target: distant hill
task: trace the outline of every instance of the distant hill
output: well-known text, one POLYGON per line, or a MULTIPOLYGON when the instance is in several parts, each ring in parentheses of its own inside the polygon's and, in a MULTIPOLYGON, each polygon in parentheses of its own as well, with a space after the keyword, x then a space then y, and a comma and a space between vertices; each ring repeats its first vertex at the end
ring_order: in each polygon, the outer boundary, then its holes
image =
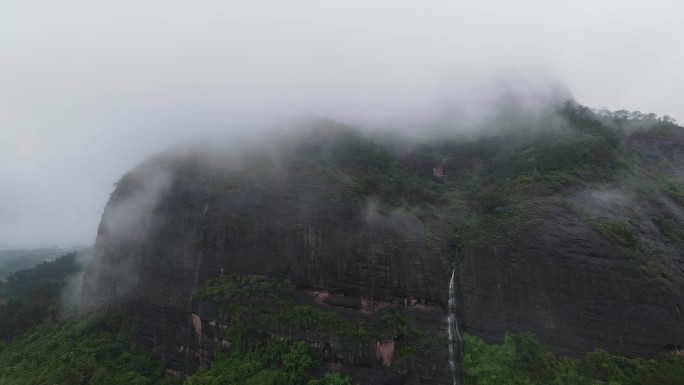
POLYGON ((0 280, 4 279, 9 275, 17 271, 29 268, 45 261, 50 261, 56 259, 65 254, 77 250, 77 248, 40 248, 38 249, 0 249, 0 280))
POLYGON ((0 297, 6 301, 9 300, 19 298, 46 284, 54 284, 61 286, 66 278, 70 275, 75 274, 78 270, 83 268, 77 263, 77 251, 64 254, 58 258, 51 260, 39 263, 27 269, 19 270, 8 275, 4 281, 0 283, 0 297))
POLYGON ((6 280, 0 283, 0 337, 9 340, 29 329, 33 325, 39 323, 50 314, 56 315, 59 307, 59 298, 66 282, 67 277, 74 274, 81 268, 76 259, 76 252, 71 252, 53 260, 42 262, 31 268, 17 271, 9 275, 6 280))

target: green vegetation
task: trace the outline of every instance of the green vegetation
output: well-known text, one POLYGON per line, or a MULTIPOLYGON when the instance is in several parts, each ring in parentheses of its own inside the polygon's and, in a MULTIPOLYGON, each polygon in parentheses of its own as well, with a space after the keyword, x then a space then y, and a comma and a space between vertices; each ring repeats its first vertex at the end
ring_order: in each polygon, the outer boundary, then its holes
MULTIPOLYGON (((383 313, 381 317, 383 324, 386 328, 386 332, 395 342, 395 360, 401 361, 414 355, 430 345, 433 342, 428 334, 418 330, 410 326, 406 317, 398 311, 383 313)), ((398 366, 398 361, 392 364, 398 366)))
POLYGON ((42 248, 40 249, 22 249, 0 250, 0 281, 18 270, 28 269, 36 265, 46 261, 52 261, 71 251, 58 248, 42 248))
POLYGON ((74 273, 78 270, 75 253, 69 253, 55 260, 39 264, 29 269, 17 271, 10 275, 5 282, 0 283, 0 296, 9 301, 0 306, 0 338, 7 341, 22 334, 47 318, 55 320, 58 315, 58 301, 67 276, 74 273))
POLYGON ((367 137, 354 128, 328 120, 321 120, 315 124, 298 139, 285 162, 289 169, 297 170, 299 175, 312 175, 329 178, 350 187, 354 194, 362 198, 376 203, 381 211, 386 212, 404 210, 422 218, 434 216, 436 206, 443 204, 443 187, 429 178, 421 177, 407 169, 380 144, 367 137))
POLYGON ((493 128, 474 138, 444 138, 440 141, 428 142, 414 150, 406 158, 426 157, 429 163, 445 162, 449 168, 441 191, 443 204, 436 204, 439 219, 451 224, 453 231, 453 245, 457 250, 454 259, 476 246, 516 238, 535 225, 539 214, 549 206, 548 197, 563 188, 591 183, 598 180, 608 180, 627 173, 632 168, 622 144, 624 138, 612 128, 602 123, 574 105, 566 105, 563 109, 550 111, 537 121, 517 120, 510 123, 508 129, 503 131, 493 128))
POLYGON ((131 331, 117 314, 99 312, 61 316, 58 305, 64 278, 70 269, 64 269, 62 264, 73 262, 73 255, 67 255, 61 259, 16 273, 16 277, 35 278, 37 282, 28 290, 16 290, 15 286, 24 287, 24 279, 9 280, 5 287, 18 296, 0 308, 0 384, 59 384, 138 385, 223 384, 227 383, 264 384, 349 385, 350 380, 335 373, 328 373, 317 380, 306 371, 317 361, 303 342, 290 343, 257 338, 253 342, 247 339, 249 332, 265 326, 270 319, 268 309, 283 309, 292 289, 288 283, 275 283, 263 277, 253 276, 238 277, 210 287, 206 294, 218 301, 220 306, 235 312, 243 322, 238 322, 236 326, 250 325, 242 328, 244 338, 238 343, 239 348, 227 361, 217 350, 217 357, 211 368, 203 369, 185 381, 165 375, 163 364, 141 345, 133 341, 131 331), (226 292, 239 301, 221 300, 226 292))
POLYGON ((678 180, 668 179, 670 178, 661 180, 661 187, 667 196, 673 200, 678 206, 684 207, 684 183, 678 180))
POLYGON ((216 350, 214 360, 210 368, 202 368, 184 383, 188 385, 213 385, 234 384, 257 385, 351 385, 350 377, 342 377, 339 373, 331 372, 326 373, 322 378, 315 378, 306 371, 318 362, 313 357, 307 344, 301 341, 290 344, 286 341, 268 340, 259 350, 233 353, 227 360, 219 349, 216 350))
POLYGON ((386 312, 382 314, 382 326, 378 327, 364 321, 347 319, 335 312, 323 310, 313 306, 292 304, 292 292, 294 288, 289 282, 277 282, 263 276, 253 275, 228 275, 216 278, 207 282, 204 288, 199 294, 199 298, 213 303, 226 312, 235 321, 233 327, 228 332, 231 337, 236 340, 236 349, 241 350, 248 350, 254 346, 243 345, 240 341, 255 341, 264 338, 269 328, 277 324, 301 331, 312 333, 323 339, 328 339, 334 336, 348 337, 360 344, 367 344, 376 340, 385 340, 395 338, 405 341, 410 350, 417 351, 425 341, 424 335, 408 325, 404 316, 398 312, 386 312))
MULTIPOLYGON (((292 305, 292 286, 287 282, 281 283, 273 281, 261 276, 247 276, 231 275, 209 280, 199 296, 203 299, 214 303, 229 314, 234 321, 227 334, 235 343, 235 351, 242 354, 271 349, 274 343, 268 336, 269 328, 276 325, 284 326, 300 332, 312 333, 319 340, 330 340, 334 337, 344 339, 346 345, 366 346, 377 341, 395 340, 396 364, 403 364, 404 360, 420 352, 434 341, 426 334, 409 325, 405 316, 395 311, 382 313, 380 325, 374 325, 366 321, 346 319, 337 313, 306 305, 292 305)), ((278 363, 270 359, 268 368, 278 363)))
POLYGON ((669 217, 662 213, 657 213, 651 217, 652 222, 656 225, 661 233, 672 239, 677 241, 684 242, 684 228, 680 225, 674 219, 669 217))
POLYGON ((334 312, 330 311, 325 311, 315 307, 304 305, 298 305, 284 310, 278 314, 278 320, 284 324, 296 330, 311 332, 317 334, 319 338, 328 339, 336 335, 351 338, 359 344, 366 344, 376 339, 381 338, 380 334, 367 322, 359 321, 354 322, 346 319, 334 312))
POLYGON ((443 187, 437 183, 429 180, 420 178, 402 169, 397 163, 393 163, 384 171, 374 170, 363 177, 359 182, 358 193, 363 197, 377 199, 383 212, 398 209, 402 209, 416 215, 420 218, 426 218, 434 216, 436 211, 435 207, 444 203, 443 192, 443 187))
MULTIPOLYGON (((317 122, 305 133, 303 141, 293 145, 285 162, 287 169, 295 170, 300 175, 330 178, 351 188, 352 196, 359 196, 376 205, 382 213, 402 213, 416 216, 425 222, 436 221, 447 224, 449 230, 441 229, 438 238, 447 239, 446 250, 456 264, 463 254, 481 245, 516 239, 537 224, 540 213, 552 204, 548 199, 555 193, 567 187, 627 178, 638 170, 625 140, 638 128, 643 132, 670 130, 675 127, 669 118, 664 120, 652 114, 630 113, 595 113, 584 107, 570 102, 558 108, 550 108, 534 118, 515 116, 482 129, 479 135, 467 138, 448 135, 409 146, 406 139, 395 136, 390 140, 368 137, 351 127, 325 120, 317 122), (432 174, 432 166, 445 165, 443 178, 435 178, 432 174)), ((656 282, 667 286, 668 276, 654 259, 644 258, 639 246, 619 242, 638 242, 638 237, 631 239, 621 228, 596 222, 594 226, 612 241, 633 253, 656 282)), ((684 185, 677 180, 662 178, 657 187, 677 203, 684 206, 684 185)), ((655 190, 642 191, 652 202, 659 199, 655 190)))
POLYGON ((251 384, 273 384, 340 385, 349 384, 349 378, 342 378, 337 374, 329 373, 320 379, 313 378, 307 370, 317 362, 305 342, 274 341, 268 334, 269 330, 276 322, 298 330, 316 334, 322 338, 337 335, 351 337, 360 342, 369 342, 376 332, 367 323, 350 321, 333 312, 327 312, 311 306, 290 306, 293 287, 289 282, 276 282, 265 277, 253 275, 230 275, 217 278, 207 282, 199 297, 215 304, 221 309, 227 312, 234 321, 232 327, 227 330, 227 336, 236 343, 234 352, 228 360, 224 359, 220 349, 216 349, 216 357, 212 366, 201 370, 188 381, 189 385, 234 383, 251 384))
POLYGON ((47 261, 37 264, 29 269, 21 270, 14 272, 7 277, 4 282, 0 282, 0 296, 7 300, 11 299, 18 298, 32 291, 45 284, 57 284, 63 281, 68 275, 76 273, 79 269, 76 259, 76 252, 71 252, 51 261, 47 261))
POLYGON ((9 301, 5 304, 0 306, 0 338, 5 341, 10 341, 14 338, 22 335, 23 333, 47 319, 56 320, 58 313, 58 302, 61 289, 63 285, 58 283, 53 283, 40 286, 18 298, 9 301))
POLYGON ((464 338, 464 365, 466 384, 473 385, 544 385, 548 384, 571 385, 579 384, 606 385, 684 385, 684 360, 672 354, 664 354, 653 360, 646 360, 639 358, 632 359, 608 354, 604 349, 596 348, 581 359, 558 357, 541 344, 532 333, 520 333, 506 336, 502 345, 489 345, 476 337, 466 334, 464 338))
MULTIPOLYGON (((670 119, 658 118, 655 114, 595 112, 569 101, 563 106, 550 107, 534 116, 513 113, 482 128, 477 135, 460 137, 450 133, 421 140, 403 138, 399 135, 366 135, 356 128, 325 119, 315 120, 291 137, 285 135, 278 143, 278 148, 247 156, 248 167, 245 172, 222 175, 207 174, 204 182, 228 191, 233 184, 249 182, 258 185, 280 174, 294 180, 329 183, 340 190, 328 193, 329 204, 341 204, 360 197, 384 214, 412 215, 426 222, 439 222, 451 228, 440 232, 439 238, 449 240, 446 252, 456 261, 465 253, 477 246, 515 239, 537 224, 540 213, 550 206, 549 198, 560 190, 568 187, 627 178, 636 170, 630 147, 625 144, 634 130, 623 128, 628 123, 642 122, 638 129, 644 131, 675 127, 670 119), (437 166, 437 176, 433 176, 433 166, 437 166)), ((675 201, 684 203, 684 189, 675 181, 670 181, 661 188, 675 201)))
MULTIPOLYGON (((125 327, 120 317, 113 314, 94 313, 80 316, 71 316, 64 320, 47 320, 10 343, 0 344, 0 384, 103 384, 212 385, 233 384, 274 385, 283 384, 322 385, 351 385, 351 380, 336 373, 327 373, 321 378, 314 378, 308 371, 319 362, 315 354, 305 342, 278 341, 270 339, 257 349, 233 353, 229 358, 224 357, 220 349, 216 350, 214 362, 210 368, 203 368, 183 382, 165 375, 162 364, 143 347, 132 341, 130 330, 125 327)), ((597 348, 582 358, 556 357, 530 333, 506 335, 503 344, 487 344, 472 335, 464 335, 464 367, 467 385, 532 385, 536 384, 593 385, 684 385, 684 360, 671 354, 664 354, 653 360, 635 359, 609 355, 605 350, 597 348)), ((391 330, 399 331, 406 326, 400 316, 393 314, 382 318, 391 330)))
POLYGON ((667 291, 672 289, 677 281, 675 275, 669 270, 658 260, 652 256, 641 242, 635 231, 626 223, 619 219, 594 216, 584 214, 587 223, 615 245, 620 248, 629 259, 633 266, 643 273, 646 280, 662 291, 667 291))
MULTIPOLYGON (((467 384, 481 385, 518 384, 591 384, 596 385, 665 384, 684 384, 684 360, 672 355, 663 355, 655 360, 632 359, 610 355, 600 347, 589 353, 582 360, 555 356, 529 332, 506 336, 502 345, 490 345, 469 334, 464 337, 464 367, 467 384)), ((304 341, 292 342, 264 338, 260 344, 252 345, 250 349, 239 349, 227 360, 218 349, 214 364, 209 368, 202 369, 186 383, 191 385, 232 383, 255 384, 347 384, 351 381, 331 372, 321 379, 314 379, 306 369, 316 365, 317 355, 304 341)), ((286 283, 279 283, 257 276, 225 276, 208 282, 203 295, 240 313, 245 306, 232 304, 243 301, 223 302, 232 295, 246 299, 250 307, 257 306, 263 312, 269 309, 272 313, 266 318, 299 330, 306 330, 324 338, 355 334, 347 331, 354 325, 338 314, 307 306, 289 306, 287 292, 292 288, 286 283), (266 300, 263 305, 244 297, 245 293, 263 295, 266 300)), ((376 339, 393 339, 395 343, 395 367, 433 342, 427 335, 409 326, 406 317, 399 312, 386 312, 381 315, 382 323, 380 327, 362 326, 367 331, 361 334, 376 339)), ((607 233, 626 246, 634 246, 634 242, 624 225, 611 221, 600 222, 607 233)))
POLYGON ((79 384, 140 384, 173 384, 178 382, 164 374, 164 366, 141 345, 132 341, 130 331, 124 324, 121 317, 114 314, 93 313, 60 315, 59 302, 65 278, 76 271, 75 253, 69 253, 56 260, 42 263, 30 269, 14 272, 2 286, 3 293, 13 298, 0 308, 0 384, 62 384, 66 385, 79 384))
POLYGON ((594 216, 588 217, 588 222, 591 226, 602 234, 606 238, 616 245, 627 251, 630 254, 636 254, 640 252, 640 242, 634 230, 621 220, 618 219, 594 216))
MULTIPOLYGON (((260 276, 224 276, 208 282, 202 293, 203 297, 231 314, 235 322, 229 331, 231 338, 237 338, 235 352, 227 359, 218 348, 212 366, 201 369, 191 377, 184 380, 165 375, 163 364, 139 344, 133 342, 131 332, 119 315, 101 313, 73 314, 60 318, 56 307, 60 284, 55 282, 43 284, 0 308, 0 325, 4 325, 3 339, 0 343, 0 384, 98 384, 212 385, 235 384, 274 385, 351 385, 351 378, 330 372, 316 379, 311 370, 320 363, 319 354, 304 341, 276 340, 268 337, 266 328, 275 325, 285 325, 294 329, 313 333, 323 338, 338 336, 362 343, 380 339, 393 339, 395 343, 395 368, 434 342, 424 333, 410 326, 406 317, 400 311, 383 312, 380 325, 348 320, 336 313, 304 305, 292 306, 292 286, 287 282, 276 282, 260 276)), ((470 335, 464 335, 464 367, 467 384, 478 385, 520 384, 665 385, 684 384, 684 360, 666 353, 654 360, 632 359, 609 355, 604 349, 596 349, 580 359, 555 356, 529 332, 506 336, 502 345, 489 345, 470 335)), ((607 232, 626 245, 634 245, 623 223, 608 222, 603 224, 607 232)), ((441 340, 439 346, 447 348, 441 340)))
POLYGON ((178 382, 173 379, 165 376, 163 365, 148 352, 143 346, 132 341, 129 330, 124 326, 121 318, 114 315, 91 314, 84 317, 73 315, 62 321, 49 319, 0 349, 0 384, 62 384, 66 385, 93 384, 113 385, 120 384, 171 384, 178 382))

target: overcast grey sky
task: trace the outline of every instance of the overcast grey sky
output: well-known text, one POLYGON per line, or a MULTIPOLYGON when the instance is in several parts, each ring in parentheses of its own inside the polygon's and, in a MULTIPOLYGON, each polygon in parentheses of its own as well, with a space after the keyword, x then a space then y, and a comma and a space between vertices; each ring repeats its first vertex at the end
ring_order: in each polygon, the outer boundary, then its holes
POLYGON ((565 82, 580 103, 593 107, 621 108, 666 114, 684 122, 684 106, 678 98, 684 86, 683 1, 438 1, 300 0, 197 1, 0 0, 0 245, 58 245, 93 242, 102 211, 114 182, 125 172, 155 152, 204 132, 219 130, 237 132, 284 114, 310 113, 367 123, 439 99, 439 94, 462 81, 510 69, 543 73, 565 82))

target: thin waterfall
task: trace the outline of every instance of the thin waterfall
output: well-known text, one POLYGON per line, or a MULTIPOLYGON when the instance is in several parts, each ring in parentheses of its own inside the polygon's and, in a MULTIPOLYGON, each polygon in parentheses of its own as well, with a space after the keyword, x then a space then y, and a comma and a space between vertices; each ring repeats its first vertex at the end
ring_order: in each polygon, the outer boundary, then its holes
POLYGON ((452 374, 452 385, 461 385, 460 380, 462 376, 461 360, 462 354, 462 341, 458 327, 458 321, 456 315, 455 284, 455 270, 452 270, 452 274, 449 286, 448 311, 448 340, 449 362, 452 374))

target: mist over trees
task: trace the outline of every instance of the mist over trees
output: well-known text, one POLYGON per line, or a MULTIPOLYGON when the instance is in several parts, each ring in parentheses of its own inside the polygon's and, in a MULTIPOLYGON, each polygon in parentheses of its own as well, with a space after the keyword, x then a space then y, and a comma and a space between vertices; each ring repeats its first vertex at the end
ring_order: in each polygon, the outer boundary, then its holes
POLYGON ((597 109, 594 108, 590 110, 602 118, 605 122, 614 124, 619 127, 624 128, 631 126, 637 126, 646 127, 658 123, 677 125, 677 121, 673 118, 667 115, 660 116, 655 113, 643 113, 640 111, 630 111, 623 109, 612 111, 605 108, 597 109))

